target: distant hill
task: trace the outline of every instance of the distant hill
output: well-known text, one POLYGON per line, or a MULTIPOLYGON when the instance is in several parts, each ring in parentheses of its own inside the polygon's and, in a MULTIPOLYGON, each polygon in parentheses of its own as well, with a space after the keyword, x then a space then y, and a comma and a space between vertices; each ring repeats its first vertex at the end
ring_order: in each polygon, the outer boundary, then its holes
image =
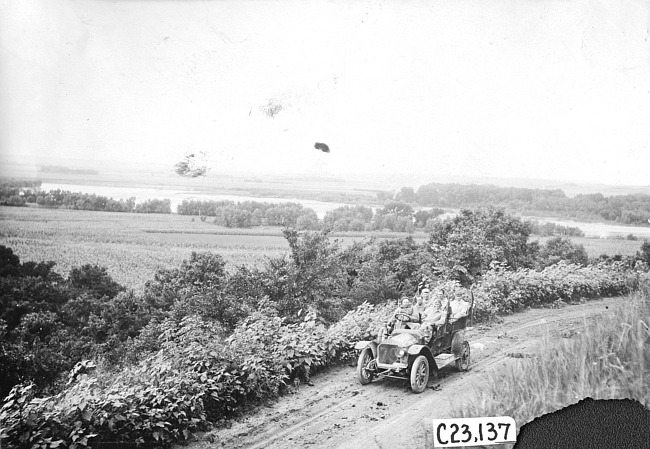
POLYGON ((43 173, 58 174, 86 175, 99 175, 99 171, 93 169, 79 168, 71 168, 64 166, 55 166, 49 165, 39 167, 38 172, 39 174, 43 173))

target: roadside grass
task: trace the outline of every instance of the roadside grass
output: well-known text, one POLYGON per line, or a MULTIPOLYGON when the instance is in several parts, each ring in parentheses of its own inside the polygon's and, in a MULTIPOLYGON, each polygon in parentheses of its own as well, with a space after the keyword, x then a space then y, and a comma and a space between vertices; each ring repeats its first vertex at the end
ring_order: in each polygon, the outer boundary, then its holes
POLYGON ((534 357, 510 364, 495 372, 488 374, 485 380, 476 386, 462 404, 456 406, 454 416, 465 417, 496 416, 512 416, 517 423, 518 428, 538 417, 576 403, 587 397, 595 399, 635 399, 646 407, 650 407, 650 287, 646 281, 645 287, 624 299, 610 313, 591 323, 585 323, 571 338, 547 337, 540 345, 534 357))

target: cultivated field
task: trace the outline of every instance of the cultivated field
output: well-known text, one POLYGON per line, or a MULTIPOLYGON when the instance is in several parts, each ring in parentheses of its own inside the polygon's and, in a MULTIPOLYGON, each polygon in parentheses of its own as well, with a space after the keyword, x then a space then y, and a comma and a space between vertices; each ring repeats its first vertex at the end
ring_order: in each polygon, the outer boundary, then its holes
MULTIPOLYGON (((220 254, 229 266, 240 265, 260 266, 266 256, 274 257, 287 253, 288 246, 279 228, 230 229, 214 225, 209 219, 204 222, 197 218, 176 215, 134 214, 31 208, 0 207, 0 244, 11 247, 22 261, 55 261, 60 274, 67 274, 72 267, 90 263, 107 267, 111 276, 123 285, 138 290, 151 278, 157 269, 176 267, 194 251, 208 251, 220 254)), ((573 240, 584 245, 590 257, 596 257, 602 254, 615 254, 632 255, 640 248, 641 241, 575 238, 573 240)), ((371 235, 357 232, 344 235, 335 235, 344 245, 371 235)), ((401 237, 407 234, 393 233, 373 233, 380 238, 401 237)), ((414 238, 422 243, 428 236, 424 233, 415 233, 414 238)))
POLYGON ((264 230, 252 240, 250 236, 220 235, 213 239, 207 238, 209 232, 214 232, 220 228, 210 223, 175 215, 154 215, 1 207, 0 212, 0 244, 11 247, 22 261, 56 261, 58 273, 67 274, 72 267, 88 263, 101 265, 107 267, 110 275, 121 284, 139 290, 157 269, 176 267, 194 251, 208 251, 220 253, 229 265, 247 264, 254 265, 261 263, 265 256, 276 256, 286 252, 288 246, 277 230, 264 230), (191 239, 183 232, 193 232, 191 239))

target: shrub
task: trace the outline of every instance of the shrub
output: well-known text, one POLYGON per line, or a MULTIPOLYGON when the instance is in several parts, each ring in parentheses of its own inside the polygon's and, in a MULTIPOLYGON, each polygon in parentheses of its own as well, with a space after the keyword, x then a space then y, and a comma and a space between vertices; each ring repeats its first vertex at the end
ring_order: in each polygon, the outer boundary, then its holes
POLYGON ((563 237, 556 237, 547 241, 545 245, 540 249, 538 262, 539 266, 544 267, 552 265, 562 261, 573 264, 586 266, 588 262, 588 256, 583 245, 574 243, 570 239, 563 237))
POLYGON ((626 269, 622 263, 601 264, 584 267, 561 262, 538 271, 527 269, 509 271, 503 264, 493 263, 490 269, 476 286, 474 291, 476 300, 475 317, 479 319, 488 319, 498 314, 510 314, 527 307, 549 304, 559 301, 573 301, 604 296, 611 296, 629 293, 636 285, 636 279, 632 273, 626 269))

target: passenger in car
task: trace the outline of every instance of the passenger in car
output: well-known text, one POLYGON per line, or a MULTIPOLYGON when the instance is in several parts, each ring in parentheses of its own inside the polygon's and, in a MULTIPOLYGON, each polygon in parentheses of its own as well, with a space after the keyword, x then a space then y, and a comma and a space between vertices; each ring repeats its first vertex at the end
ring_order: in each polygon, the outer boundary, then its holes
POLYGON ((452 322, 462 317, 467 316, 470 307, 470 303, 464 301, 460 294, 456 294, 451 302, 450 301, 451 315, 450 319, 452 322))
POLYGON ((437 326, 444 324, 446 317, 446 306, 442 306, 442 300, 438 297, 434 297, 431 301, 427 309, 424 314, 423 322, 420 328, 426 342, 428 342, 431 338, 437 326))

